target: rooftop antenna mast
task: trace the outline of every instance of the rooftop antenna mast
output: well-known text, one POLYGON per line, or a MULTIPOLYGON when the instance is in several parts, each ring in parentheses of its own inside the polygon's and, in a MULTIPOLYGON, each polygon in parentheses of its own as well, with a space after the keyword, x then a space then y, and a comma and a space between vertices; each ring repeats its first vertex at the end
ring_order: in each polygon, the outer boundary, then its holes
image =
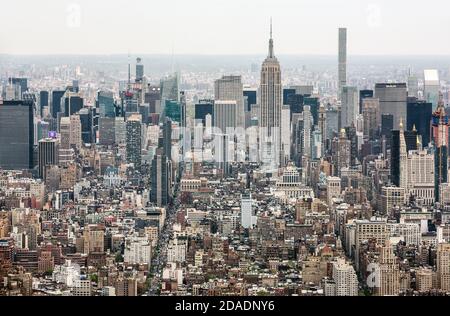
POLYGON ((269 58, 273 58, 274 56, 274 52, 273 39, 272 34, 273 36, 272 29, 272 16, 270 19, 270 32, 269 49, 269 58))

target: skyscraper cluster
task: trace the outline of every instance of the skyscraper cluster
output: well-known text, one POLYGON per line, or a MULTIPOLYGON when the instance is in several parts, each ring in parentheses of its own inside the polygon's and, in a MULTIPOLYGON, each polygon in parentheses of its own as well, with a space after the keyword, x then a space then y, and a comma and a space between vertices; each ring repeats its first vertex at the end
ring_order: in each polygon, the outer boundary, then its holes
POLYGON ((351 65, 346 52, 353 38, 346 28, 337 29, 337 56, 330 70, 326 64, 292 66, 285 55, 276 55, 271 21, 267 54, 258 66, 254 60, 245 70, 237 66, 216 70, 210 64, 198 71, 193 64, 159 73, 148 65, 149 55, 116 64, 70 63, 53 67, 42 65, 6 65, 0 83, 0 295, 145 296, 165 295, 176 296, 371 296, 445 296, 450 290, 450 192, 448 155, 450 78, 447 69, 427 69, 420 62, 406 68, 402 65, 351 65))

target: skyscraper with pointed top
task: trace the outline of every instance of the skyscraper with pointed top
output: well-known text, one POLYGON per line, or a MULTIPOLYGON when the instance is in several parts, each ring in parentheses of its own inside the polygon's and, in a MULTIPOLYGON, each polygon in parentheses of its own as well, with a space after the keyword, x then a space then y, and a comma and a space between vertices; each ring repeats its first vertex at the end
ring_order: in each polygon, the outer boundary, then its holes
POLYGON ((280 167, 282 149, 281 146, 281 121, 282 99, 282 94, 281 71, 279 62, 274 54, 274 47, 272 33, 272 19, 270 25, 270 35, 268 56, 264 61, 262 65, 260 88, 260 120, 259 124, 260 130, 260 147, 261 161, 265 167, 268 167, 274 170, 280 167))

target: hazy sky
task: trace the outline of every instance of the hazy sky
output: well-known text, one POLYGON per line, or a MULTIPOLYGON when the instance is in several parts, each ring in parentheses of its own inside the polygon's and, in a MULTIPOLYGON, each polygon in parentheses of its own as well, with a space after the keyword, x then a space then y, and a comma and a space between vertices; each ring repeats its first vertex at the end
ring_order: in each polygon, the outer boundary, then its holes
POLYGON ((317 54, 328 55, 337 53, 337 28, 341 26, 348 27, 348 52, 353 55, 380 54, 435 55, 450 54, 450 39, 448 41, 450 2, 440 0, 261 0, 12 0, 2 2, 0 6, 0 53, 17 54, 114 54, 130 52, 134 54, 171 54, 173 49, 175 54, 266 54, 269 31, 269 20, 272 15, 274 26, 275 54, 317 54))

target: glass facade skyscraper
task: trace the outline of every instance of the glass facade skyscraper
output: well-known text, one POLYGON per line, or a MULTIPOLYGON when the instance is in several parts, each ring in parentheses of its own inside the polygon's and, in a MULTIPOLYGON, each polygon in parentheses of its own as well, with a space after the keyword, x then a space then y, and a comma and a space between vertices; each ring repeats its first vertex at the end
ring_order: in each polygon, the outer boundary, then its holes
POLYGON ((100 116, 103 117, 108 117, 113 118, 115 117, 115 113, 114 98, 112 92, 106 91, 99 91, 98 94, 97 98, 98 106, 100 110, 100 116))
POLYGON ((424 101, 418 100, 415 98, 408 98, 407 111, 407 130, 417 130, 417 132, 422 138, 422 146, 428 146, 430 139, 430 128, 432 116, 432 103, 424 101))
POLYGON ((30 101, 3 101, 3 104, 0 103, 0 168, 8 170, 33 169, 34 165, 33 153, 34 135, 33 110, 34 103, 30 101))

